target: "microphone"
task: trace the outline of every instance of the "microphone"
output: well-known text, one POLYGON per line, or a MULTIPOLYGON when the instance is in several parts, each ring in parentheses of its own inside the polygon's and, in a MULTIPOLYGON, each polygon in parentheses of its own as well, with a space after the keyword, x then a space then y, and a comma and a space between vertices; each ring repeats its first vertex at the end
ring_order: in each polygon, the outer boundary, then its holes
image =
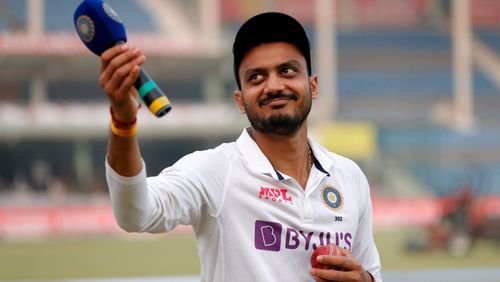
MULTIPOLYGON (((106 50, 118 44, 124 44, 127 40, 125 29, 121 19, 118 15, 108 3, 101 0, 83 0, 74 12, 74 24, 77 32, 80 38, 90 51, 99 56, 106 50)), ((168 98, 146 72, 141 67, 139 75, 134 84, 143 102, 156 117, 162 117, 171 110, 171 105, 168 98)))

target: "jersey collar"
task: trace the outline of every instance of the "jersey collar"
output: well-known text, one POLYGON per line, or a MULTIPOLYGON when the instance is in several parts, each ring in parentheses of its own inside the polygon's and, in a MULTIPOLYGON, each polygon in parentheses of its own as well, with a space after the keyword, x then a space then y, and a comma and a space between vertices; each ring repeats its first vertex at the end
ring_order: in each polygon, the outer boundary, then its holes
POLYGON ((282 175, 277 172, 269 161, 249 134, 248 131, 249 128, 245 128, 240 136, 236 141, 238 148, 249 167, 252 171, 269 175, 278 180, 283 179, 282 175))
POLYGON ((329 156, 327 151, 322 147, 316 143, 309 139, 309 143, 314 156, 314 166, 320 171, 328 176, 331 176, 331 174, 333 163, 332 159, 329 156))
MULTIPOLYGON (((236 141, 238 148, 249 167, 252 171, 269 175, 277 180, 281 180, 285 179, 284 175, 276 170, 265 156, 258 146, 248 133, 248 128, 245 128, 240 136, 236 141)), ((317 144, 309 140, 310 145, 314 155, 314 166, 320 171, 329 176, 331 176, 329 172, 333 162, 317 144)))

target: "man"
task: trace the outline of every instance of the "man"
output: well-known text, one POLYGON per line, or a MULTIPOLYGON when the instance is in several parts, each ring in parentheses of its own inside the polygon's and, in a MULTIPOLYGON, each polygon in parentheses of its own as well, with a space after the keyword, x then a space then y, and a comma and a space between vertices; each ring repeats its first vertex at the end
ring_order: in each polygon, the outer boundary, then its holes
POLYGON ((119 225, 128 232, 167 232, 179 224, 191 224, 195 233, 201 265, 201 280, 207 281, 381 281, 379 256, 373 240, 371 206, 368 182, 358 166, 351 161, 328 151, 307 138, 307 119, 313 99, 318 97, 317 75, 311 75, 310 48, 306 33, 301 25, 292 17, 279 13, 264 13, 251 18, 239 30, 233 46, 235 78, 239 88, 234 94, 237 106, 247 115, 252 127, 244 129, 237 141, 221 145, 211 150, 197 152, 187 155, 155 177, 147 177, 135 133, 137 126, 136 92, 132 86, 145 59, 140 50, 121 46, 114 47, 103 53, 100 82, 111 102, 112 123, 106 166, 108 183, 115 216, 119 225), (323 256, 318 260, 322 263, 343 269, 310 269, 310 257, 314 249, 325 244, 336 244, 344 249, 345 257, 323 256))

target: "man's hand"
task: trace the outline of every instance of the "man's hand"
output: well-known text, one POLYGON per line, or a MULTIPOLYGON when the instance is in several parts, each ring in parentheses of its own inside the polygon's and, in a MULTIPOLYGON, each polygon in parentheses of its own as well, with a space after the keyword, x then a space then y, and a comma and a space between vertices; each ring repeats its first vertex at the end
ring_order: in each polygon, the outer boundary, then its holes
POLYGON ((363 268, 359 262, 353 258, 347 250, 340 248, 344 256, 333 256, 323 255, 316 257, 319 263, 332 266, 332 268, 341 269, 343 270, 327 269, 317 269, 315 268, 311 269, 311 274, 315 277, 318 282, 328 281, 357 282, 372 282, 372 278, 370 274, 365 270, 363 268))
POLYGON ((106 93, 110 101, 115 116, 118 120, 125 121, 131 121, 136 118, 137 110, 137 90, 133 87, 134 83, 138 76, 140 71, 140 67, 145 61, 145 57, 140 49, 134 48, 130 49, 127 44, 115 46, 105 51, 101 56, 101 63, 99 83, 106 93))
MULTIPOLYGON (((140 66, 145 62, 145 58, 140 49, 131 49, 126 45, 117 45, 105 51, 101 56, 101 63, 99 83, 106 93, 111 103, 113 118, 125 124, 130 123, 135 123, 137 119, 137 91, 133 86, 140 72, 140 66)), ((138 144, 137 138, 126 138, 120 137, 115 134, 110 134, 107 159, 110 165, 117 173, 123 176, 135 176, 142 170, 142 161, 138 144)))

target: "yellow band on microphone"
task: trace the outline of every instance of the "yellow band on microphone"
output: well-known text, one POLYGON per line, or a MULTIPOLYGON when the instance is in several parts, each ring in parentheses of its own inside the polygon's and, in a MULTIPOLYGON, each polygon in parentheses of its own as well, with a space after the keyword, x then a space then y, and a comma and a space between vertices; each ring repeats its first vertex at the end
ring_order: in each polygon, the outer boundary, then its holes
POLYGON ((161 96, 153 101, 148 107, 151 112, 155 114, 160 110, 166 106, 170 104, 170 102, 166 96, 161 96))

